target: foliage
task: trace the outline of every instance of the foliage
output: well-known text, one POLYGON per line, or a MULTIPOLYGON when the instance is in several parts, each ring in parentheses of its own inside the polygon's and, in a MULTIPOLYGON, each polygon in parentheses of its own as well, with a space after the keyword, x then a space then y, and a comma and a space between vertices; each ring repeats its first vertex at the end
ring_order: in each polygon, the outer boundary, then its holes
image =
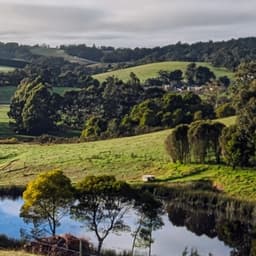
POLYGON ((40 83, 40 79, 36 79, 38 80, 32 81, 26 80, 21 83, 14 95, 11 102, 10 108, 9 117, 13 119, 15 128, 18 132, 22 132, 28 134, 36 135, 44 133, 55 128, 56 123, 58 120, 58 116, 56 111, 57 105, 58 95, 51 93, 47 87, 44 84, 40 83))
POLYGON ((183 96, 177 94, 169 93, 165 93, 161 98, 155 98, 147 99, 136 105, 132 108, 129 114, 124 117, 121 123, 126 129, 132 134, 137 134, 142 132, 149 131, 154 128, 173 127, 179 124, 184 123, 189 123, 193 120, 193 116, 196 112, 200 110, 200 119, 214 118, 213 107, 201 101, 201 99, 196 95, 192 93, 188 93, 183 96))
POLYGON ((24 203, 21 209, 21 216, 28 222, 32 222, 35 226, 37 228, 46 223, 52 235, 55 236, 56 232, 56 228, 60 225, 60 221, 63 216, 69 211, 69 208, 73 202, 73 191, 70 179, 65 176, 61 171, 55 170, 53 171, 46 172, 37 176, 37 178, 29 182, 26 189, 23 194, 24 203))
POLYGON ((106 47, 104 46, 100 47, 80 45, 61 46, 61 49, 72 55, 76 56, 109 63, 124 62, 129 62, 146 63, 156 61, 170 60, 189 61, 194 61, 192 62, 201 61, 210 62, 214 64, 214 66, 225 67, 232 70, 240 64, 241 60, 251 60, 255 59, 255 38, 251 37, 252 38, 242 38, 235 40, 234 39, 224 42, 213 42, 211 41, 203 43, 201 42, 190 44, 185 43, 183 44, 179 42, 177 44, 160 47, 150 48, 134 48, 136 49, 106 47))
POLYGON ((231 127, 225 130, 222 136, 222 146, 226 161, 233 166, 234 169, 237 166, 256 166, 256 159, 255 155, 256 149, 256 62, 248 62, 250 63, 245 63, 239 66, 239 68, 236 74, 237 79, 236 82, 237 89, 238 91, 234 99, 234 103, 236 107, 237 115, 237 119, 236 126, 231 127))
POLYGON ((138 219, 135 228, 134 232, 132 233, 133 239, 132 250, 131 255, 133 256, 135 247, 146 247, 149 251, 148 255, 151 256, 151 246, 154 241, 152 237, 152 232, 160 229, 163 225, 163 221, 161 215, 163 212, 163 207, 162 203, 153 196, 154 195, 147 190, 143 192, 137 192, 137 197, 135 203, 135 208, 137 213, 138 219))
POLYGON ((213 155, 216 163, 220 163, 221 147, 220 149, 219 139, 221 135, 221 132, 224 127, 224 125, 220 123, 216 122, 211 123, 206 121, 196 121, 191 124, 188 131, 188 137, 190 148, 190 153, 192 161, 200 163, 205 163, 206 160, 211 161, 213 155))
POLYGON ((217 118, 221 118, 230 116, 234 116, 236 114, 236 110, 235 109, 232 105, 231 103, 225 103, 221 105, 214 111, 216 112, 216 116, 217 118))
POLYGON ((181 163, 187 163, 189 160, 189 153, 190 151, 188 137, 188 132, 189 126, 187 125, 178 125, 166 139, 165 142, 165 146, 168 153, 172 159, 172 160, 175 164, 178 160, 181 163))
POLYGON ((102 247, 104 241, 111 232, 118 232, 125 229, 126 225, 124 224, 123 217, 130 207, 132 191, 129 185, 122 181, 117 181, 114 176, 102 175, 104 176, 87 176, 82 181, 77 184, 77 190, 78 204, 73 207, 72 210, 73 216, 77 219, 86 224, 87 228, 95 233, 98 240, 98 244, 97 255, 100 255, 102 247))

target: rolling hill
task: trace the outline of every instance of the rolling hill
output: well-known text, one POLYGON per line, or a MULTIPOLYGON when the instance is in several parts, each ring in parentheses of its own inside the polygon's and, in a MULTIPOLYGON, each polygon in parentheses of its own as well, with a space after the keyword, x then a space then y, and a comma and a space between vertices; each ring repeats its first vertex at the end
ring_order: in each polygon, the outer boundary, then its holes
MULTIPOLYGON (((132 67, 104 73, 95 75, 93 77, 101 81, 105 80, 108 76, 115 76, 125 81, 129 80, 129 76, 131 72, 135 73, 142 82, 149 78, 152 78, 157 76, 160 70, 164 70, 171 71, 179 69, 183 71, 185 70, 187 66, 190 62, 171 61, 168 61, 164 62, 160 62, 132 67)), ((197 62, 197 65, 205 66, 209 68, 215 73, 217 77, 223 76, 227 76, 231 79, 233 79, 235 74, 231 72, 225 68, 217 68, 212 66, 211 64, 202 62, 197 62)))
POLYGON ((63 50, 56 48, 38 47, 34 47, 30 49, 30 52, 35 55, 43 56, 48 57, 57 57, 64 58, 64 60, 75 63, 84 64, 94 64, 95 62, 90 60, 74 56, 72 56, 68 54, 63 50))
MULTIPOLYGON (((226 195, 249 201, 256 199, 256 192, 253 185, 256 181, 255 170, 249 168, 245 169, 236 169, 235 171, 230 167, 223 165, 210 165, 188 164, 184 165, 171 163, 170 159, 165 150, 164 145, 164 141, 167 135, 171 133, 171 129, 137 136, 98 141, 81 143, 65 144, 35 144, 37 143, 6 144, 6 140, 0 143, 0 185, 24 185, 42 171, 57 169, 63 170, 75 183, 83 177, 87 175, 99 175, 103 174, 114 175, 119 179, 137 183, 141 181, 142 175, 147 174, 155 175, 159 183, 167 185, 176 184, 182 182, 191 182, 205 180, 210 181, 217 186, 221 188, 226 195)), ((227 125, 232 125, 235 121, 235 116, 218 120, 227 125)), ((6 122, 7 118, 0 120, 6 122)))

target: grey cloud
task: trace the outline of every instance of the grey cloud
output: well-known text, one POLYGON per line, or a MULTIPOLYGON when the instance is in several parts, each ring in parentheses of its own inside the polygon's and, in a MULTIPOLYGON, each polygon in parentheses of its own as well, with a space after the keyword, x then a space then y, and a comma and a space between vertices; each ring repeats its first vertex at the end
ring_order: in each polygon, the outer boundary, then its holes
POLYGON ((7 27, 15 24, 17 29, 19 29, 22 31, 30 31, 37 32, 37 30, 46 31, 53 31, 58 32, 65 31, 69 32, 76 31, 80 31, 84 29, 97 29, 101 25, 101 21, 105 14, 103 10, 98 9, 94 9, 73 7, 55 6, 43 5, 23 5, 19 4, 15 5, 13 4, 11 5, 5 4, 1 6, 1 10, 0 12, 9 14, 9 24, 7 24, 7 27))
POLYGON ((9 40, 26 41, 23 43, 51 43, 55 44, 70 43, 95 43, 99 45, 107 44, 111 44, 115 46, 146 46, 161 45, 181 41, 185 41, 189 42, 203 40, 214 40, 227 39, 231 37, 251 36, 255 36, 256 19, 255 15, 256 5, 256 0, 217 0, 213 1, 207 0, 98 0, 90 1, 92 0, 44 0, 44 2, 37 0, 0 0, 0 40, 9 40))

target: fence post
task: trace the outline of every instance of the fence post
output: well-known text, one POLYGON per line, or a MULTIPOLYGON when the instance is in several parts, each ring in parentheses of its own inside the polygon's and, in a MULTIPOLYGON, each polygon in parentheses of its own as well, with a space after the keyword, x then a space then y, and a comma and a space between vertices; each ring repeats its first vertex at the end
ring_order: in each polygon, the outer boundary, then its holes
POLYGON ((83 256, 82 248, 83 246, 82 245, 82 241, 80 238, 79 243, 79 256, 83 256))

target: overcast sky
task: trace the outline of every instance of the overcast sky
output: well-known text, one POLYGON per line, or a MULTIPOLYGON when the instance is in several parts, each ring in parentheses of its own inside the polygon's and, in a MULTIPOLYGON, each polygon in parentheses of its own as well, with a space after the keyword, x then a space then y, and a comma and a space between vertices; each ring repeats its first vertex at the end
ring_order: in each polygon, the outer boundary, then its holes
POLYGON ((0 0, 0 41, 16 41, 25 44, 45 43, 55 45, 77 43, 85 43, 89 45, 94 43, 98 46, 103 45, 110 45, 120 47, 149 47, 174 43, 179 41, 186 42, 217 40, 251 36, 256 36, 256 0, 0 0))

